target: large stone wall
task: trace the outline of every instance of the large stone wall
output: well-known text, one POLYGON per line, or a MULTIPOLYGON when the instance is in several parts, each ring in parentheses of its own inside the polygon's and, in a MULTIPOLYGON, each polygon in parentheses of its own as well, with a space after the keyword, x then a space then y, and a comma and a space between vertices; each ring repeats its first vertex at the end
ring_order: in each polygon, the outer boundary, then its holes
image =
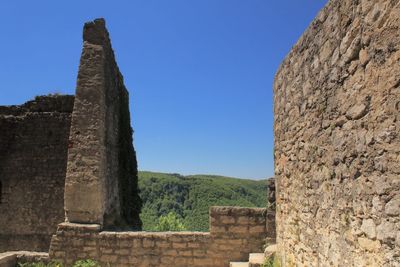
POLYGON ((331 0, 309 27, 283 62, 277 73, 274 86, 275 118, 275 169, 277 181, 277 240, 283 266, 400 266, 400 116, 400 2, 396 0, 331 0))
POLYGON ((126 228, 141 229, 141 223, 139 216, 141 205, 137 185, 137 165, 135 152, 132 143, 132 130, 130 126, 129 103, 128 92, 124 85, 122 76, 115 61, 114 55, 108 33, 103 18, 84 24, 83 36, 84 40, 79 69, 75 101, 71 125, 66 182, 65 187, 65 202, 66 220, 70 222, 83 223, 95 223, 100 224, 107 228, 126 228))
POLYGON ((210 209, 210 233, 193 232, 102 232, 100 225, 77 224, 65 223, 60 224, 56 234, 52 239, 49 255, 51 260, 55 260, 70 264, 76 260, 89 258, 97 260, 104 266, 129 267, 127 266, 158 267, 170 266, 179 267, 195 266, 202 267, 208 266, 217 267, 224 267, 229 265, 229 261, 247 261, 249 252, 261 252, 266 236, 271 236, 266 230, 267 218, 266 209, 258 208, 214 207, 210 209))
POLYGON ((64 220, 63 199, 65 176, 67 160, 68 136, 72 109, 74 100, 74 96, 50 96, 46 97, 39 97, 20 106, 0 106, 0 113, 0 213, 0 251, 13 250, 27 250, 48 251, 51 236, 55 233, 58 224, 64 220))

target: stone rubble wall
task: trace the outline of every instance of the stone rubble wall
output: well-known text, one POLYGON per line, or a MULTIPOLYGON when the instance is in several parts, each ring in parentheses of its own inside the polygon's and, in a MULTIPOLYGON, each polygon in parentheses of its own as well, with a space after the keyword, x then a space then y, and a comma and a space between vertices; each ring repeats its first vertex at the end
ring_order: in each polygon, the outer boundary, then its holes
POLYGON ((259 208, 213 207, 210 210, 210 232, 113 232, 101 231, 100 225, 93 224, 89 225, 66 223, 60 224, 56 234, 52 239, 49 255, 51 260, 58 260, 68 265, 79 259, 85 259, 90 258, 98 261, 104 266, 122 267, 133 266, 153 267, 172 266, 177 267, 198 266, 204 267, 209 266, 216 267, 228 266, 230 260, 247 260, 249 252, 262 252, 262 248, 265 241, 265 237, 269 235, 266 231, 266 209, 259 208))
POLYGON ((73 108, 74 96, 39 96, 34 100, 18 106, 0 106, 0 181, 1 185, 0 200, 0 252, 10 250, 25 250, 48 251, 51 236, 56 232, 57 225, 64 220, 63 203, 64 186, 67 160, 68 139, 72 108, 73 108))
POLYGON ((277 240, 283 266, 400 266, 400 60, 400 0, 331 0, 312 23, 282 63, 276 75, 274 87, 275 139, 275 171, 277 182, 277 240))

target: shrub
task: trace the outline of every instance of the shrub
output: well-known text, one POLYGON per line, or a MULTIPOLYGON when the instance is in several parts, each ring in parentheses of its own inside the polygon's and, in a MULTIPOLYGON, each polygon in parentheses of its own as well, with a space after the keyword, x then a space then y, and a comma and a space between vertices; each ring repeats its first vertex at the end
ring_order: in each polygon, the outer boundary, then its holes
POLYGON ((185 231, 186 229, 185 225, 184 225, 174 212, 169 212, 168 215, 160 217, 157 225, 156 228, 157 231, 185 231))
POLYGON ((265 259, 265 262, 259 267, 281 267, 281 265, 278 259, 278 256, 277 258, 274 254, 274 256, 269 257, 265 259))
POLYGON ((97 262, 93 260, 88 259, 86 260, 80 260, 74 263, 73 267, 101 267, 97 262))

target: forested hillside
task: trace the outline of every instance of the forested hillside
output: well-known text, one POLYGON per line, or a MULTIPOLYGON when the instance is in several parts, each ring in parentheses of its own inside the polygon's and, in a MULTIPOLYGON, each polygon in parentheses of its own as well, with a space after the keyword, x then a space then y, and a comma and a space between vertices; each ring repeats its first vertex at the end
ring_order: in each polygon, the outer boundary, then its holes
POLYGON ((171 174, 148 172, 139 172, 139 181, 140 195, 143 201, 143 206, 141 216, 144 230, 155 230, 160 216, 166 215, 172 211, 180 218, 187 230, 198 231, 209 231, 209 225, 208 212, 210 206, 222 205, 229 206, 256 207, 266 207, 266 202, 267 184, 265 179, 257 181, 218 176, 203 175, 185 176, 177 174, 171 174))

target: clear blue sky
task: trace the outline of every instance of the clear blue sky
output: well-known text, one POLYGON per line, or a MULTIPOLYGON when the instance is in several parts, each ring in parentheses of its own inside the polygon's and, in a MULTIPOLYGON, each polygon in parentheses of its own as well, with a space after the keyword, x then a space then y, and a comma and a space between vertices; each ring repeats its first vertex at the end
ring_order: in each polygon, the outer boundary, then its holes
POLYGON ((139 169, 187 174, 215 174, 255 179, 273 176, 273 98, 272 87, 274 75, 281 61, 327 0, 151 0, 103 1, 5 0, 0 2, 0 105, 20 104, 38 95, 53 93, 74 93, 78 66, 82 43, 82 24, 99 16, 106 19, 118 63, 130 94, 132 123, 135 130, 134 141, 138 157, 139 169))

